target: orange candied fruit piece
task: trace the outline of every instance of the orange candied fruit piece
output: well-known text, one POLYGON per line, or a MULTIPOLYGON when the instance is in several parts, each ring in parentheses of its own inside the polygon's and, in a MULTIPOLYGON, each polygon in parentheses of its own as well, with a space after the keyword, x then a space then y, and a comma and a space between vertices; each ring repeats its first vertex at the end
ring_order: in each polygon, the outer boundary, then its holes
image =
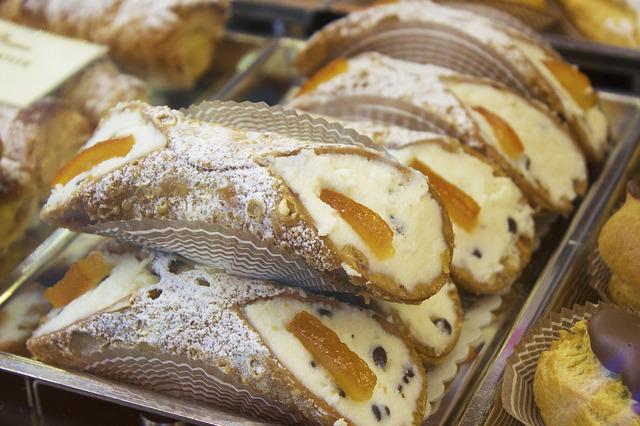
POLYGON ((480 211, 480 207, 475 200, 455 185, 446 180, 421 161, 414 159, 410 166, 428 177, 429 182, 437 191, 441 196, 452 221, 467 231, 471 233, 477 224, 477 218, 480 211))
POLYGON ((481 106, 478 106, 473 109, 483 116, 493 130, 499 144, 508 156, 513 159, 521 155, 524 151, 524 147, 520 138, 511 126, 504 120, 496 114, 481 106))
POLYGON ((298 312, 287 326, 287 330, 293 334, 311 354, 316 362, 323 366, 330 374, 338 386, 351 399, 358 402, 370 400, 377 382, 377 377, 362 358, 352 351, 342 342, 334 331, 324 325, 319 319, 305 311, 298 312))
POLYGON ((583 110, 588 110, 597 104, 598 100, 597 94, 593 89, 589 78, 574 65, 562 61, 550 60, 546 60, 542 62, 548 70, 554 75, 559 82, 583 110))
POLYGON ((348 69, 348 63, 346 59, 342 58, 337 58, 319 70, 312 76, 301 86, 296 95, 297 96, 312 92, 323 83, 328 81, 338 75, 345 73, 348 69))
POLYGON ((82 259, 72 264, 67 271, 62 279, 53 286, 45 291, 45 297, 55 309, 64 306, 76 298, 95 287, 100 283, 111 273, 113 266, 104 260, 103 256, 99 252, 95 252, 82 259))
POLYGON ((320 195, 320 199, 337 211, 340 215, 366 243, 372 251, 380 260, 391 256, 394 254, 393 242, 394 232, 384 220, 376 213, 367 207, 337 192, 327 189, 322 189, 320 195))
POLYGON ((78 175, 109 159, 116 157, 124 157, 129 153, 135 144, 135 138, 131 135, 99 142, 80 152, 61 168, 53 179, 51 185, 52 187, 58 184, 64 185, 78 175))

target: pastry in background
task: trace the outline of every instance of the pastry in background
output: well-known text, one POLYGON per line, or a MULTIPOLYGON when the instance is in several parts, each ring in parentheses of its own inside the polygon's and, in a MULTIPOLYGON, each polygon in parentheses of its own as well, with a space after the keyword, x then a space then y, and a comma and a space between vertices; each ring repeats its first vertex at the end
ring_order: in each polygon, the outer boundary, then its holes
POLYGON ((121 102, 137 100, 145 101, 149 99, 149 87, 145 82, 136 77, 120 72, 116 66, 110 60, 102 59, 90 65, 68 81, 54 95, 83 113, 91 121, 92 125, 96 126, 109 109, 121 102))
POLYGON ((43 292, 44 289, 38 284, 31 284, 20 290, 18 294, 14 295, 0 310, 0 351, 23 355, 27 355, 26 342, 38 325, 41 318, 49 311, 51 307, 44 297, 43 292))
POLYGON ((633 308, 640 311, 640 178, 628 182, 625 204, 605 224, 600 234, 598 242, 600 254, 611 270, 612 276, 608 289, 610 296, 615 303, 633 308))
POLYGON ((385 316, 390 316, 398 327, 402 329, 418 352, 425 363, 430 364, 436 364, 442 362, 455 346, 459 339, 464 318, 460 297, 456 285, 449 281, 433 296, 418 305, 396 303, 377 300, 373 302, 374 307, 385 316))
POLYGON ((30 173, 24 169, 20 163, 7 158, 0 158, 0 257, 4 254, 11 244, 19 239, 31 224, 35 216, 38 197, 38 192, 30 173))
POLYGON ((549 350, 542 352, 538 361, 533 382, 534 398, 546 425, 561 426, 585 425, 596 426, 615 425, 636 426, 640 425, 640 333, 640 319, 637 315, 606 308, 589 319, 580 321, 573 326, 570 331, 561 331, 558 339, 553 341, 549 350))
POLYGON ((636 0, 559 0, 569 21, 578 31, 591 40, 602 43, 631 48, 640 48, 640 3, 636 0))
POLYGON ((80 262, 89 262, 82 268, 97 274, 68 274, 56 286, 54 308, 28 342, 28 348, 38 359, 58 366, 74 368, 186 397, 212 402, 224 400, 228 408, 247 410, 256 415, 287 423, 332 425, 340 419, 354 425, 373 425, 383 421, 389 424, 419 425, 424 412, 427 379, 418 355, 395 328, 372 312, 324 297, 308 295, 298 290, 265 282, 235 277, 183 261, 169 255, 127 250, 110 251, 103 248, 80 262), (173 368, 157 371, 157 360, 170 360, 173 368), (136 358, 137 369, 118 361, 124 356, 136 358), (150 351, 154 361, 144 362, 150 351), (217 378, 203 376, 198 370, 217 378))
MULTIPOLYGON (((170 226, 176 221, 212 225, 233 233, 246 232, 263 243, 275 245, 333 282, 350 282, 369 295, 399 301, 419 302, 436 293, 445 282, 451 258, 452 231, 448 216, 423 175, 397 163, 377 150, 351 144, 299 139, 268 132, 246 131, 194 119, 167 107, 154 107, 138 102, 120 105, 109 112, 84 148, 55 177, 52 193, 40 216, 49 223, 78 230, 113 221, 123 224, 152 219, 170 226)), ((196 256, 191 248, 179 254, 196 256)))
POLYGON ((188 88, 208 69, 214 55, 216 42, 222 37, 228 6, 228 0, 91 0, 28 0, 20 2, 9 0, 6 10, 0 9, 0 16, 30 26, 72 37, 83 39, 108 46, 110 54, 123 69, 161 86, 172 88, 188 88))
POLYGON ((50 182, 60 167, 71 158, 87 140, 91 133, 92 126, 88 119, 83 115, 60 100, 55 98, 43 98, 25 109, 18 109, 0 105, 0 136, 4 150, 4 157, 20 164, 21 168, 29 173, 40 197, 45 198, 50 189, 50 182))
POLYGON ((352 13, 328 25, 313 35, 294 61, 296 66, 304 75, 310 75, 334 59, 343 56, 351 57, 363 52, 375 51, 397 59, 432 64, 450 68, 460 72, 499 81, 509 86, 525 98, 535 98, 545 103, 568 124, 588 158, 593 161, 601 160, 607 147, 608 123, 599 106, 598 97, 589 79, 574 66, 564 61, 561 56, 539 38, 529 36, 510 27, 463 10, 439 5, 426 1, 408 1, 395 4, 383 5, 352 13))
POLYGON ((586 191, 587 179, 586 161, 577 144, 565 128, 545 106, 528 100, 505 87, 489 80, 460 74, 441 67, 398 60, 371 51, 348 59, 338 59, 319 71, 302 86, 297 97, 289 104, 295 108, 323 113, 319 108, 341 96, 355 96, 397 106, 402 102, 414 113, 420 114, 434 126, 430 130, 457 138, 466 145, 477 150, 497 164, 511 177, 534 206, 560 213, 569 213, 572 209, 574 200, 586 191))

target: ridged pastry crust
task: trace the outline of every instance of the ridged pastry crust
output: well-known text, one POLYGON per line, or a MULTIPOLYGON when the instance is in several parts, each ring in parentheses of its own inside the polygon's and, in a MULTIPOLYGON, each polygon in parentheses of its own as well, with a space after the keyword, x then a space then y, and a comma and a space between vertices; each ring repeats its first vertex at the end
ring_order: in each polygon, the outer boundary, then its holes
POLYGON ((22 168, 30 173, 39 193, 43 196, 48 193, 51 180, 62 164, 69 160, 87 140, 92 129, 91 124, 84 116, 58 99, 52 98, 44 98, 26 108, 20 109, 4 106, 0 106, 0 135, 4 148, 4 157, 15 161, 20 164, 22 168))
MULTIPOLYGON (((348 273, 351 282, 373 296, 418 302, 432 295, 443 285, 450 261, 452 233, 448 217, 436 198, 431 195, 425 177, 393 161, 374 150, 351 145, 298 140, 276 134, 240 131, 191 119, 166 107, 151 107, 140 103, 120 104, 102 123, 88 145, 119 136, 134 135, 137 145, 127 157, 111 160, 86 173, 82 173, 65 185, 56 186, 43 210, 42 217, 48 222, 73 229, 82 229, 95 224, 116 221, 157 220, 213 223, 235 232, 248 232, 256 238, 277 246, 333 279, 344 279, 348 273), (326 164, 327 158, 344 172, 350 167, 379 167, 377 177, 390 180, 388 191, 376 192, 378 201, 397 193, 412 203, 412 215, 425 213, 430 217, 400 223, 393 243, 396 250, 404 250, 404 241, 410 241, 411 252, 406 256, 417 256, 415 243, 422 253, 431 253, 426 260, 423 256, 413 261, 403 257, 403 268, 365 254, 367 247, 355 237, 349 237, 353 231, 337 218, 325 221, 327 205, 316 202, 316 186, 334 185, 336 191, 360 191, 360 186, 340 188, 344 181, 333 167, 326 164), (306 179, 311 179, 308 163, 320 176, 318 182, 295 178, 297 173, 307 173, 306 179), (429 228, 424 235, 406 235, 413 226, 429 228), (350 238, 335 243, 333 225, 342 227, 336 238, 350 238)), ((402 221, 405 206, 396 206, 396 221, 402 221)), ((352 181, 366 175, 353 168, 352 181)), ((387 261, 396 262, 396 254, 387 261)))
POLYGON ((152 80, 157 84, 174 88, 188 88, 206 71, 212 59, 216 42, 222 35, 228 4, 227 0, 93 0, 89 2, 82 0, 25 0, 0 11, 2 17, 49 31, 107 45, 113 58, 126 70, 152 80))
MULTIPOLYGON (((534 97, 544 102, 567 122, 578 138, 582 148, 590 159, 598 160, 602 158, 607 144, 608 124, 597 104, 586 110, 581 109, 571 96, 541 62, 548 60, 564 63, 561 57, 548 46, 539 41, 503 24, 480 17, 466 11, 425 2, 415 1, 380 6, 353 13, 328 25, 314 35, 295 60, 296 67, 305 75, 309 75, 336 57, 347 55, 351 56, 373 48, 365 43, 368 37, 376 36, 375 50, 399 59, 416 60, 428 60, 439 65, 447 66, 483 77, 495 78, 498 73, 504 81, 527 97, 534 97), (488 68, 474 62, 474 58, 467 58, 452 45, 452 53, 447 55, 421 55, 418 47, 407 42, 403 45, 395 45, 393 39, 385 44, 380 41, 388 32, 400 37, 397 31, 426 25, 450 33, 490 55, 497 65, 488 68)), ((585 90, 591 90, 590 84, 585 90)))
MULTIPOLYGON (((350 420, 351 413, 339 413, 334 402, 321 398, 302 384, 303 378, 296 377, 294 372, 306 369, 318 373, 320 365, 301 359, 294 361, 305 365, 287 365, 291 360, 279 358, 277 349, 269 346, 268 339, 255 328, 249 319, 255 312, 250 309, 263 303, 289 303, 304 309, 331 328, 331 317, 343 311, 354 319, 366 316, 369 327, 377 323, 386 337, 378 341, 395 342, 392 353, 407 357, 408 365, 398 365, 400 358, 383 360, 387 368, 411 368, 412 375, 405 385, 412 388, 412 397, 401 401, 408 413, 394 413, 411 419, 410 424, 420 424, 426 397, 426 377, 416 352, 402 341, 401 335, 392 326, 370 313, 326 298, 308 296, 290 288, 234 277, 184 262, 174 263, 177 258, 155 253, 148 268, 160 281, 142 288, 110 307, 47 334, 38 329, 28 343, 29 350, 39 359, 52 364, 79 369, 153 387, 145 378, 149 370, 127 375, 119 374, 116 368, 101 369, 101 362, 114 354, 169 359, 179 364, 199 365, 240 390, 226 395, 227 405, 239 410, 249 410, 252 414, 287 422, 295 421, 309 424, 330 425, 342 417, 353 424, 375 424, 375 419, 369 404, 385 401, 363 401, 365 414, 371 421, 359 422, 350 420)), ((184 396, 206 400, 214 399, 204 393, 196 394, 190 385, 192 377, 177 377, 173 387, 184 396)), ((355 341, 346 343, 361 356, 367 343, 355 336, 355 341)), ((367 359, 366 363, 383 379, 383 370, 377 370, 373 360, 367 359)), ((350 333, 356 334, 366 332, 352 327, 350 333)), ((343 322, 341 326, 349 329, 349 324, 343 322)), ((383 394, 376 390, 375 399, 383 394)), ((403 384, 402 374, 396 379, 403 384)), ((56 311, 48 316, 54 320, 56 311)), ((145 255, 141 253, 136 257, 142 259, 145 255)), ((371 340, 368 345, 379 344, 371 340)), ((310 356, 303 350, 304 358, 310 356)))
POLYGON ((294 99, 290 105, 305 110, 313 111, 316 106, 331 102, 338 96, 376 96, 408 104, 415 113, 423 115, 434 124, 432 130, 460 139, 463 143, 476 149, 496 163, 514 180, 533 205, 562 213, 571 212, 573 200, 585 191, 587 174, 585 160, 564 127, 541 105, 530 102, 503 86, 486 80, 465 76, 440 67, 418 64, 397 60, 375 53, 366 53, 347 60, 335 75, 324 75, 324 71, 332 69, 332 64, 309 80, 301 90, 302 95, 294 99), (532 121, 531 125, 534 131, 540 126, 549 126, 542 140, 551 135, 550 130, 562 137, 557 149, 562 149, 563 156, 552 156, 548 141, 528 140, 528 134, 522 134, 522 139, 531 143, 526 145, 524 153, 513 160, 501 149, 497 137, 488 125, 481 126, 485 119, 472 109, 475 105, 465 103, 452 85, 457 82, 464 82, 475 85, 480 89, 488 89, 498 98, 495 102, 496 109, 503 99, 511 97, 532 121), (531 157, 535 160, 534 167, 530 169, 531 157), (555 176, 556 181, 547 179, 547 175, 555 176), (562 163, 573 160, 569 167, 562 163))
POLYGON ((640 416, 634 413, 632 406, 633 402, 629 391, 618 376, 605 369, 591 349, 591 345, 585 321, 580 321, 569 332, 562 331, 558 340, 553 342, 550 349, 541 354, 537 366, 533 383, 533 390, 536 403, 546 424, 556 426, 592 426, 617 425, 636 426, 640 425, 640 416))

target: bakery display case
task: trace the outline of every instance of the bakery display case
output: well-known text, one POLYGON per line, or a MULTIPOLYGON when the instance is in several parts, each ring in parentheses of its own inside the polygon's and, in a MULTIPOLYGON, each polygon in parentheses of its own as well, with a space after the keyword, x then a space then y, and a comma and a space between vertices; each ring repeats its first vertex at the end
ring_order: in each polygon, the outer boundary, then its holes
POLYGON ((2 19, 108 45, 111 57, 91 61, 66 82, 27 107, 0 106, 0 139, 3 143, 0 183, 0 208, 7 208, 0 271, 0 421, 15 424, 378 424, 545 425, 602 417, 593 424, 638 424, 633 350, 640 351, 633 333, 618 332, 612 322, 636 322, 633 235, 640 157, 640 98, 635 97, 635 51, 629 46, 615 48, 589 43, 557 2, 520 1, 284 2, 261 1, 201 2, 201 6, 150 9, 147 21, 139 5, 122 0, 106 15, 77 9, 78 21, 62 19, 71 10, 41 2, 0 4, 2 19), (613 392, 606 410, 587 393, 576 410, 558 411, 551 402, 567 394, 567 383, 553 382, 552 368, 564 368, 561 351, 585 343, 594 380, 613 392), (615 335, 617 345, 633 348, 618 363, 609 358, 605 333, 615 335), (108 31, 99 31, 109 13, 117 18, 108 31), (616 72, 630 77, 628 86, 610 78, 616 72), (137 26, 134 43, 119 38, 137 26), (111 413, 96 419, 95 409, 111 413))

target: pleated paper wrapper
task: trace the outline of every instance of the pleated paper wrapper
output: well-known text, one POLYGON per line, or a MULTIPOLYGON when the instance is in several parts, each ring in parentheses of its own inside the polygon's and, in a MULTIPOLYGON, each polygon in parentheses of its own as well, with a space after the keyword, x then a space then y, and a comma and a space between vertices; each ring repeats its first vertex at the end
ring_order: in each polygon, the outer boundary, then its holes
MULTIPOLYGON (((313 291, 360 293, 364 290, 351 284, 345 271, 326 273, 312 268, 301 259, 293 256, 269 241, 265 241, 245 231, 233 230, 212 223, 187 221, 149 220, 128 220, 108 222, 87 227, 83 231, 112 237, 160 250, 176 253, 194 261, 222 269, 231 274, 256 279, 268 279, 302 287, 313 291)), ((385 150, 375 145, 367 138, 336 123, 330 123, 321 118, 317 118, 278 106, 270 107, 263 103, 259 104, 214 101, 193 106, 184 111, 185 115, 201 120, 249 131, 261 131, 276 133, 301 140, 361 146, 388 155, 385 150)))
POLYGON ((519 74, 499 52, 475 38, 446 24, 422 22, 399 22, 394 19, 376 26, 375 31, 371 31, 365 34, 343 51, 336 52, 334 56, 352 57, 361 53, 374 51, 398 59, 413 62, 437 65, 443 67, 452 69, 461 73, 488 78, 505 84, 520 93, 525 94, 531 92, 520 77, 519 74))
POLYGON ((565 308, 559 313, 552 313, 544 318, 523 337, 514 350, 514 354, 508 359, 501 390, 501 401, 504 409, 514 418, 528 426, 545 426, 538 408, 534 400, 533 383, 538 360, 542 352, 549 350, 553 341, 558 340, 561 331, 569 331, 577 322, 589 318, 599 311, 605 309, 617 309, 615 305, 604 303, 594 304, 588 303, 584 305, 576 305, 571 309, 565 308))
POLYGON ((547 29, 555 24, 559 18, 556 10, 549 5, 543 10, 538 9, 525 4, 519 4, 513 1, 505 0, 477 0, 473 2, 453 0, 435 0, 439 3, 452 7, 464 9, 508 25, 514 28, 527 33, 536 34, 534 30, 538 31, 547 29))

